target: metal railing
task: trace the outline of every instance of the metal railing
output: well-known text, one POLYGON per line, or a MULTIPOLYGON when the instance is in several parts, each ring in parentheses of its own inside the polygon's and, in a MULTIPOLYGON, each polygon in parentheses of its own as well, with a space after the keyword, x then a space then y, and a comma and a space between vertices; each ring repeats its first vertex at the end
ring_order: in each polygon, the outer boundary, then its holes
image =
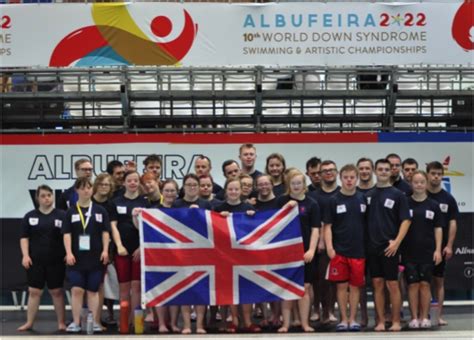
POLYGON ((324 131, 467 130, 472 129, 472 97, 474 86, 474 69, 459 67, 374 67, 340 68, 316 67, 278 68, 251 67, 247 68, 188 68, 123 67, 119 68, 15 69, 2 69, 1 98, 2 132, 6 133, 23 129, 82 129, 100 131, 154 130, 159 131, 251 131, 255 132, 276 131, 324 131))

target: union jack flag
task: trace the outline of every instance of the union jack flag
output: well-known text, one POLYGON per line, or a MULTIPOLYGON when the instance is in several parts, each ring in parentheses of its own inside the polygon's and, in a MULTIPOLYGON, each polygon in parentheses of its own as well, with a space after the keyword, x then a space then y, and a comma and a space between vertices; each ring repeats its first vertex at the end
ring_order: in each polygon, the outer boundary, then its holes
POLYGON ((254 216, 249 216, 244 213, 232 213, 225 218, 218 213, 196 208, 188 209, 147 209, 142 211, 140 218, 142 301, 149 307, 167 305, 225 305, 299 299, 304 293, 304 277, 303 246, 297 207, 283 207, 278 211, 257 212, 254 216))

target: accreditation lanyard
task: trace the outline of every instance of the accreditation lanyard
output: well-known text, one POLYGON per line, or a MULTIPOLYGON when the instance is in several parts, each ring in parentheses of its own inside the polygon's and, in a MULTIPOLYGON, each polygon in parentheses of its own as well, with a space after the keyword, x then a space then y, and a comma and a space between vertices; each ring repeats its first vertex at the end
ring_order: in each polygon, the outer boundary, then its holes
POLYGON ((93 204, 91 200, 87 213, 86 214, 87 217, 84 221, 84 216, 78 202, 76 205, 80 218, 83 228, 84 235, 86 230, 92 214, 92 206, 93 204))

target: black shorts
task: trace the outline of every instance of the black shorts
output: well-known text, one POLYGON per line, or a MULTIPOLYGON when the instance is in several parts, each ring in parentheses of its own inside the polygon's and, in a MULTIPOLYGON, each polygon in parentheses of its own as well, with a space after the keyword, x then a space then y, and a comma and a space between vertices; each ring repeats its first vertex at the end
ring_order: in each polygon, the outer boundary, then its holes
POLYGON ((439 264, 434 266, 433 272, 433 276, 443 278, 445 273, 446 263, 445 259, 443 257, 443 259, 439 264))
POLYGON ((36 264, 33 261, 33 265, 27 270, 27 280, 28 286, 33 288, 42 289, 46 286, 50 289, 62 288, 64 284, 65 272, 65 264, 61 262, 62 263, 50 264, 46 265, 36 264))
POLYGON ((433 270, 433 264, 424 264, 406 263, 404 272, 406 281, 408 285, 422 281, 430 283, 431 281, 433 270))
POLYGON ((383 254, 379 255, 369 254, 367 258, 367 263, 369 270, 371 278, 383 278, 389 281, 398 281, 398 274, 399 258, 398 254, 391 257, 387 257, 383 254))
POLYGON ((319 282, 318 281, 326 280, 326 274, 328 266, 329 266, 330 260, 329 256, 327 254, 326 250, 325 250, 321 253, 316 252, 314 259, 313 258, 314 266, 313 270, 314 272, 313 281, 319 282))
POLYGON ((304 283, 313 283, 315 274, 315 266, 316 268, 314 257, 313 260, 309 263, 305 263, 304 266, 304 283))
POLYGON ((79 270, 68 268, 67 271, 67 276, 71 287, 78 287, 91 292, 98 292, 100 285, 103 281, 104 275, 104 269, 88 270, 79 270))

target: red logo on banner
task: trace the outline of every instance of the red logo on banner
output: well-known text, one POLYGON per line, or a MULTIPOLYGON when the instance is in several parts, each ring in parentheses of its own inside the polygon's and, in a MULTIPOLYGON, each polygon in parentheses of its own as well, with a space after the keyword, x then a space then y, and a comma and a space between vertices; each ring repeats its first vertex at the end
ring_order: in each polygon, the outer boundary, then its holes
MULTIPOLYGON (((70 33, 57 44, 50 58, 50 66, 68 66, 76 62, 76 66, 96 66, 121 64, 130 65, 174 65, 184 58, 191 48, 196 37, 198 28, 188 12, 184 9, 184 25, 182 31, 174 40, 165 42, 156 42, 147 37, 134 21, 128 12, 126 6, 110 6, 102 4, 93 4, 92 15, 96 25, 80 28, 70 33)), ((173 24, 169 18, 164 16, 157 16, 151 21, 150 28, 154 35, 161 39, 165 38, 172 32, 173 24)))
POLYGON ((465 0, 465 2, 463 3, 455 14, 452 26, 452 35, 454 39, 463 49, 468 50, 474 50, 474 42, 470 32, 474 26, 474 3, 470 0, 465 0))

